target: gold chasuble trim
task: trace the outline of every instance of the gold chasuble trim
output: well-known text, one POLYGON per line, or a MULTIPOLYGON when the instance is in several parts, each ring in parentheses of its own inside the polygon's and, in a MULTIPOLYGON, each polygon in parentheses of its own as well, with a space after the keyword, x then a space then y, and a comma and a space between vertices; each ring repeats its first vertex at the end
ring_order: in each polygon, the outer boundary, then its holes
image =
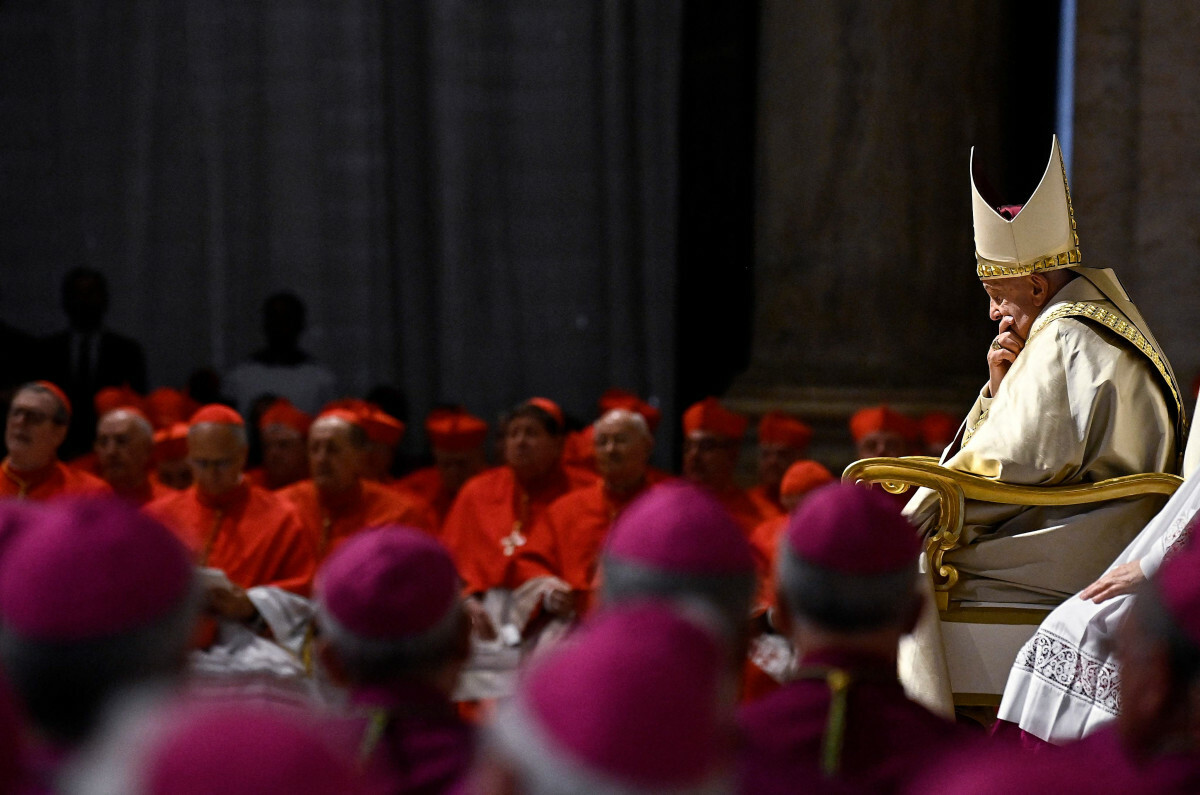
POLYGON ((1174 401, 1181 440, 1186 437, 1188 424, 1183 402, 1165 361, 1160 354, 1135 325, 1122 316, 1097 305, 1087 302, 1069 302, 1056 307, 1036 321, 1029 335, 1030 340, 1047 325, 1055 320, 1065 317, 1076 317, 1089 319, 1102 324, 1125 339, 1146 356, 1154 366, 1166 384, 1174 401))

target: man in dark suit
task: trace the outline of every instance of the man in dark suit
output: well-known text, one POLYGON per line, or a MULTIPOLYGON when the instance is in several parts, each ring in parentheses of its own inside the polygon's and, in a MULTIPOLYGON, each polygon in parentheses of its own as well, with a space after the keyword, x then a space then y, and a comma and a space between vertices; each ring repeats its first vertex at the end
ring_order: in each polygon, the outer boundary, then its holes
POLYGON ((139 342, 103 328, 103 319, 109 300, 107 283, 102 273, 88 267, 76 267, 67 273, 62 283, 62 305, 69 322, 69 329, 43 339, 41 354, 35 367, 39 376, 62 386, 75 408, 67 438, 60 451, 65 460, 89 451, 92 446, 97 421, 93 404, 94 395, 101 388, 111 386, 127 386, 142 394, 146 392, 146 374, 144 353, 139 342))

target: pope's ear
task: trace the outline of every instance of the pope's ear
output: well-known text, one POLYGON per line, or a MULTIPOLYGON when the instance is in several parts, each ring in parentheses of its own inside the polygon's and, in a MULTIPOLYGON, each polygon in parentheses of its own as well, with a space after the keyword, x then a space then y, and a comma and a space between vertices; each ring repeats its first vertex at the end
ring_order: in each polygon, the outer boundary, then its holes
POLYGON ((1046 275, 1042 273, 1034 273, 1029 276, 1031 295, 1036 306, 1040 307, 1045 305, 1049 299, 1050 295, 1050 281, 1046 275))

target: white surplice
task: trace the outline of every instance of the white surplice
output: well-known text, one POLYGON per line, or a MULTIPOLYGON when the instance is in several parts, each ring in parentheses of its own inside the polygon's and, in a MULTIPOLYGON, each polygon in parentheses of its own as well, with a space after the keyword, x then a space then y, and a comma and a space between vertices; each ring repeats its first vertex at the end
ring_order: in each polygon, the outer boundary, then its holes
MULTIPOLYGON (((1022 729, 1045 740, 1060 744, 1080 739, 1116 717, 1120 709, 1120 677, 1114 653, 1114 634, 1133 603, 1133 594, 1114 597, 1099 604, 1074 596, 1054 610, 1020 651, 1010 672, 998 717, 1019 725, 1022 729)), ((1147 578, 1156 573, 1164 558, 1186 543, 1193 531, 1188 526, 1200 510, 1200 479, 1192 470, 1200 445, 1193 433, 1185 455, 1185 482, 1109 568, 1137 560, 1147 578)))

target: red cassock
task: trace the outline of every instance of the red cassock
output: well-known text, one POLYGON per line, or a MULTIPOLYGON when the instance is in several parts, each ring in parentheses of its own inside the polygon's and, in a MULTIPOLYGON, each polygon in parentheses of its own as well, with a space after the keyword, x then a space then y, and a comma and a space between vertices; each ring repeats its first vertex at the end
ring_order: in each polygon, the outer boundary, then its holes
POLYGON ((0 465, 0 498, 20 498, 32 500, 47 500, 54 497, 69 495, 110 495, 112 490, 102 479, 58 461, 40 469, 29 472, 19 472, 11 468, 9 460, 5 459, 0 465))
POLYGON ((722 492, 712 491, 713 496, 723 505, 730 515, 744 530, 748 538, 752 537, 756 527, 766 519, 771 517, 765 515, 758 505, 752 500, 747 491, 737 487, 733 487, 722 492))
POLYGON ((443 526, 442 539, 453 556, 468 593, 478 593, 493 588, 515 588, 525 580, 524 573, 516 564, 516 553, 524 545, 537 520, 553 501, 577 487, 588 485, 573 480, 566 470, 558 467, 541 480, 535 491, 527 492, 518 482, 511 467, 503 466, 484 471, 464 484, 443 526))
POLYGON ((779 491, 777 487, 773 493, 765 486, 760 484, 747 490, 747 494, 763 516, 768 519, 783 515, 787 513, 779 499, 779 491))
POLYGON ((144 506, 158 499, 174 494, 175 490, 163 484, 154 475, 148 475, 141 488, 131 491, 123 492, 113 491, 116 495, 139 506, 144 506))
POLYGON ((99 457, 94 451, 71 459, 67 464, 71 468, 83 471, 97 477, 101 476, 99 465, 99 457))
POLYGON ((295 507, 320 562, 345 539, 364 529, 391 524, 402 524, 433 533, 436 520, 430 507, 413 495, 405 494, 375 482, 360 480, 358 485, 343 494, 332 496, 321 493, 312 479, 308 479, 282 489, 276 493, 295 507))
POLYGON ((252 485, 268 490, 272 490, 267 486, 265 470, 260 467, 247 470, 243 473, 244 480, 252 485))
POLYGON ((261 585, 271 585, 304 595, 308 594, 317 563, 313 545, 294 507, 275 494, 244 482, 216 500, 200 493, 195 485, 185 490, 175 492, 146 506, 145 511, 168 526, 194 552, 198 565, 223 569, 232 582, 243 588, 261 585))
POLYGON ((766 520, 758 525, 750 537, 750 541, 758 572, 760 585, 757 600, 759 606, 773 606, 775 602, 775 581, 774 574, 781 537, 786 530, 789 518, 786 513, 766 520))
POLYGON ((403 492, 416 495, 433 509, 437 522, 435 529, 439 531, 443 525, 453 503, 455 495, 449 493, 444 485, 441 473, 436 466, 430 466, 415 471, 391 484, 391 487, 403 492))
POLYGON ((897 792, 933 760, 969 741, 978 735, 939 717, 908 699, 896 678, 895 663, 860 654, 827 652, 807 656, 800 662, 801 678, 739 709, 737 719, 742 741, 738 762, 741 791, 757 793, 832 792, 897 792), (826 775, 823 764, 831 705, 831 691, 823 672, 833 668, 849 673, 850 683, 846 695, 844 731, 836 755, 836 772, 826 775))
POLYGON ((578 612, 585 612, 596 583, 595 579, 600 551, 613 523, 622 510, 646 488, 619 500, 610 494, 602 481, 574 491, 559 498, 547 508, 528 535, 527 544, 518 551, 517 567, 521 580, 545 573, 563 578, 583 598, 578 612))

